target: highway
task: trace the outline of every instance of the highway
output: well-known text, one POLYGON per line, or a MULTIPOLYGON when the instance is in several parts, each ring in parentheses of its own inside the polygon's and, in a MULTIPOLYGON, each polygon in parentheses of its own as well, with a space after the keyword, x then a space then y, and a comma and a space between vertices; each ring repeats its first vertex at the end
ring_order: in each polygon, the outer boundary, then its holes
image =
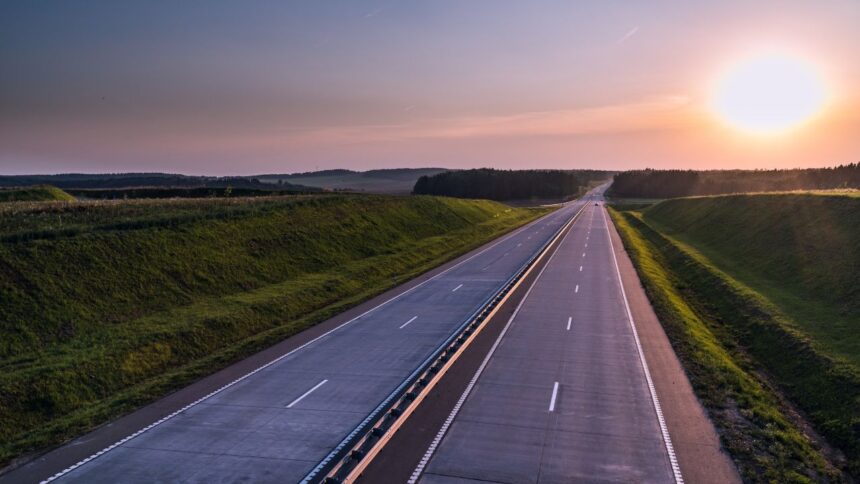
POLYGON ((479 308, 575 215, 585 202, 576 201, 501 238, 448 269, 292 351, 243 376, 212 393, 49 478, 62 482, 295 482, 304 479, 370 415, 479 308))
POLYGON ((410 482, 441 484, 476 482, 521 483, 590 482, 683 482, 625 296, 609 236, 609 219, 603 206, 590 201, 515 311, 416 468, 410 482))

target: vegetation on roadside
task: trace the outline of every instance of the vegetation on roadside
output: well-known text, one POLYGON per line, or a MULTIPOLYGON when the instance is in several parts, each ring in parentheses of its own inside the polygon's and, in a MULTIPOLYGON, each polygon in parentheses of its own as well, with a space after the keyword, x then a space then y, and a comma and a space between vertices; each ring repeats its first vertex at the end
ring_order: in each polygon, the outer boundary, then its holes
POLYGON ((0 189, 0 202, 37 201, 70 201, 75 200, 75 197, 68 193, 55 187, 47 185, 39 185, 26 187, 0 189))
POLYGON ((0 392, 0 462, 64 441, 251 353, 294 334, 530 220, 546 211, 515 209, 490 201, 469 201, 443 198, 324 195, 286 198, 151 200, 13 204, 0 208, 0 392))
POLYGON ((616 174, 607 196, 619 198, 664 198, 769 191, 810 190, 860 188, 860 163, 852 163, 831 168, 820 168, 777 170, 714 170, 706 171, 684 170, 655 170, 651 169, 627 171, 616 174))
POLYGON ((485 169, 461 170, 449 171, 430 176, 422 176, 415 184, 413 193, 418 194, 440 195, 467 198, 498 200, 551 199, 562 199, 577 196, 591 179, 580 179, 573 171, 553 170, 500 170, 484 168, 485 169))
POLYGON ((856 332, 858 320, 858 241, 860 226, 860 197, 784 194, 677 199, 663 202, 641 211, 611 213, 652 302, 701 399, 721 434, 724 445, 738 464, 746 481, 830 481, 842 479, 830 461, 858 476, 860 404, 860 381, 857 370, 859 337, 856 332), (795 408, 846 457, 822 448, 795 408))

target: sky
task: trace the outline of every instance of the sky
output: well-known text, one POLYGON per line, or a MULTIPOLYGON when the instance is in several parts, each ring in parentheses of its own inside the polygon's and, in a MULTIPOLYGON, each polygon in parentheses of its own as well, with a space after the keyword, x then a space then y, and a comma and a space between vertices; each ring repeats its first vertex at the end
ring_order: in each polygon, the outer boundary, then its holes
POLYGON ((860 6, 857 0, 784 1, 545 1, 511 2, 496 0, 370 1, 77 1, 0 1, 0 174, 145 171, 221 175, 292 172, 334 168, 367 169, 396 167, 599 168, 777 168, 827 166, 860 161, 860 6), (811 65, 826 87, 826 101, 814 118, 780 135, 763 136, 739 130, 718 116, 711 105, 714 87, 732 65, 758 51, 784 52, 811 65))

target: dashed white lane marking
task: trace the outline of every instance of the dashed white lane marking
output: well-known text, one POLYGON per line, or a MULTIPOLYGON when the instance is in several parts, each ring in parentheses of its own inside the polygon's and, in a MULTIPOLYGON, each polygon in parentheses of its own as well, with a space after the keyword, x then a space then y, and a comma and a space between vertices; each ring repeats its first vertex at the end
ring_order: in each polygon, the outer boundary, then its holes
POLYGON ((398 328, 401 329, 402 329, 408 325, 412 322, 417 319, 418 316, 414 316, 398 328))
POLYGON ((429 278, 382 302, 348 321, 337 326, 243 375, 212 391, 205 395, 134 432, 93 454, 43 480, 42 484, 54 481, 62 477, 148 431, 170 420, 193 407, 231 387, 276 364, 291 355, 298 352, 333 333, 348 326, 380 308, 412 292, 458 267, 472 260, 518 234, 524 234, 533 226, 529 224, 518 229, 492 243, 491 245, 445 269, 429 278))
POLYGON ((451 291, 454 292, 455 292, 463 286, 463 284, 460 284, 451 291))
MULTIPOLYGON (((423 472, 468 397, 471 393, 481 375, 496 351, 511 325, 535 286, 535 285, 558 252, 554 251, 550 256, 546 263, 541 269, 518 304, 507 322, 464 391, 436 435, 407 482, 407 484, 415 484, 423 472)), ((566 234, 557 247, 564 243, 567 236, 566 234)))
POLYGON ((579 271, 581 272, 583 271, 583 267, 582 264, 579 268, 579 271))
POLYGON ((624 303, 627 318, 633 334, 640 362, 644 372, 655 412, 668 456, 670 461, 676 484, 683 484, 684 482, 674 449, 651 375, 644 354, 623 284, 617 259, 614 249, 614 245, 608 223, 605 210, 601 210, 606 230, 609 237, 610 247, 615 268, 618 282, 624 303))
POLYGON ((287 405, 286 408, 291 408, 313 392, 320 387, 325 384, 328 380, 324 379, 316 385, 300 396, 287 405))
POLYGON ((579 287, 579 285, 576 285, 575 287, 575 291, 573 292, 578 293, 579 287))
POLYGON ((589 247, 588 246, 587 242, 586 244, 585 242, 585 248, 589 247))
POLYGON ((582 257, 584 258, 586 255, 585 251, 584 253, 583 251, 582 257))
POLYGON ((572 321, 572 317, 569 317, 567 323, 567 327, 565 328, 569 331, 571 328, 572 321))
POLYGON ((518 243, 517 246, 518 247, 522 246, 522 243, 518 243))
POLYGON ((558 391, 559 385, 560 384, 556 381, 554 384, 551 398, 549 406, 549 412, 553 412, 555 408, 558 391))

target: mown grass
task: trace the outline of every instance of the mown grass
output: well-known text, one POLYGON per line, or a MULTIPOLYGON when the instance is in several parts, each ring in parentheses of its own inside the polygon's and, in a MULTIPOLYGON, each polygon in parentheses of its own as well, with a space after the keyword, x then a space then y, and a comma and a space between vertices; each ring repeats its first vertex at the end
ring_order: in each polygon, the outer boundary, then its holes
POLYGON ((0 335, 0 460, 4 461, 66 440, 240 358, 298 332, 530 220, 546 211, 515 209, 492 202, 429 197, 321 196, 239 199, 24 204, 0 212, 0 335))
MULTIPOLYGON (((734 280, 692 249, 681 245, 650 227, 639 212, 619 212, 612 209, 611 214, 653 306, 687 372, 696 393, 717 428, 722 444, 735 461, 744 480, 748 482, 822 482, 843 480, 842 475, 824 456, 821 450, 798 425, 780 394, 762 375, 763 365, 756 350, 767 347, 801 369, 810 345, 780 322, 773 307, 748 288, 734 280)), ((832 394, 837 388, 826 382, 816 390, 832 394)))
POLYGON ((61 189, 47 185, 39 185, 30 187, 8 188, 0 189, 0 202, 43 201, 72 201, 76 198, 61 189))

